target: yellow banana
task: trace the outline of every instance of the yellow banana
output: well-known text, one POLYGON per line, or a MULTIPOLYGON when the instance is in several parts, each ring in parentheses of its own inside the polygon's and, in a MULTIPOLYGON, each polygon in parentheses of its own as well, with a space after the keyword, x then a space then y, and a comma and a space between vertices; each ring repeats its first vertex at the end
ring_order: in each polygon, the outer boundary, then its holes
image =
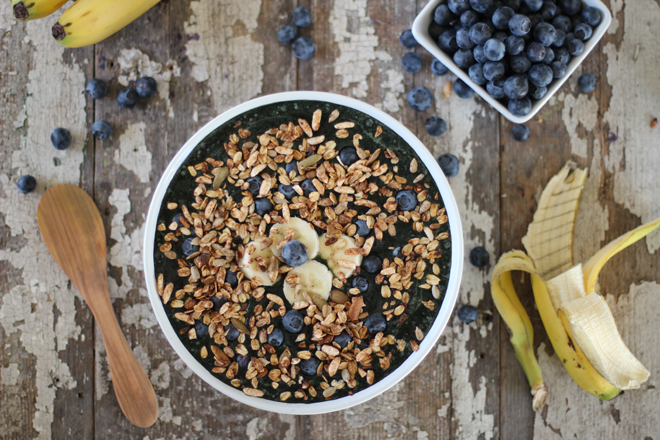
POLYGON ((69 0, 12 0, 12 7, 15 18, 22 21, 27 21, 45 17, 53 13, 63 6, 69 0))
POLYGON ((58 21, 52 28, 52 34, 56 41, 65 46, 74 48, 95 44, 114 34, 143 14, 161 0, 78 0, 65 11, 58 21))

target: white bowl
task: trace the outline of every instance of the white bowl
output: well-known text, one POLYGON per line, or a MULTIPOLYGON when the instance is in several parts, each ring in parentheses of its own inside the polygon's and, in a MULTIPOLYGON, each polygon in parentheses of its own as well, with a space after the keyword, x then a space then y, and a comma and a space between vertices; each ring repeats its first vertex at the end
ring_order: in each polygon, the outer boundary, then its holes
POLYGON ((166 337, 178 355, 199 377, 224 394, 236 400, 256 408, 285 414, 319 414, 341 410, 357 405, 377 396, 390 388, 409 374, 424 358, 434 346, 448 322, 457 299, 462 274, 463 256, 463 243, 461 223, 456 203, 449 185, 437 162, 426 147, 403 125, 385 113, 363 102, 343 96, 326 93, 305 91, 280 93, 261 97, 242 104, 218 116, 197 132, 181 149, 167 167, 153 195, 147 218, 143 250, 144 270, 149 297, 158 322, 166 337), (165 194, 170 182, 193 149, 208 135, 234 117, 264 105, 280 102, 310 100, 327 102, 349 107, 367 114, 393 130, 411 146, 425 164, 436 183, 446 208, 450 230, 452 254, 449 280, 444 300, 434 323, 421 343, 417 352, 413 352, 399 367, 378 382, 352 395, 328 401, 309 403, 290 403, 273 401, 263 398, 252 397, 218 379, 196 360, 180 340, 167 317, 156 287, 154 261, 153 257, 158 216, 165 194))
POLYGON ((518 124, 522 124, 530 120, 548 101, 565 82, 599 42, 609 27, 612 19, 611 14, 605 4, 598 0, 582 0, 583 4, 597 8, 602 14, 601 24, 594 29, 592 37, 585 44, 585 50, 580 56, 572 58, 568 65, 567 74, 562 78, 552 82, 546 95, 540 100, 533 101, 532 109, 528 115, 522 116, 514 116, 505 105, 491 97, 484 87, 478 85, 471 80, 467 72, 457 66, 451 57, 441 50, 436 41, 431 38, 428 32, 429 25, 433 20, 434 12, 437 6, 448 0, 431 0, 415 19, 412 28, 413 34, 417 41, 442 63, 510 121, 518 124))

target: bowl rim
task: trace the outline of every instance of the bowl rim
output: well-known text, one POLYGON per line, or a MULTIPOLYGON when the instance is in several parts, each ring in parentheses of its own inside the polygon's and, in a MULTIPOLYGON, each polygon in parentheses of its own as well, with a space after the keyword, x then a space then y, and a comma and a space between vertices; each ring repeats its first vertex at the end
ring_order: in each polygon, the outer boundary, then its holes
POLYGON ((471 80, 467 72, 457 66, 451 57, 439 48, 436 42, 431 39, 428 33, 428 27, 433 19, 433 15, 436 7, 448 0, 431 0, 415 18, 412 28, 413 35, 418 42, 448 68, 451 72, 462 80, 486 101, 510 121, 521 125, 533 118, 540 110, 555 94, 572 75, 577 68, 598 44, 611 24, 612 18, 610 11, 601 0, 580 0, 585 5, 595 7, 603 14, 602 21, 594 30, 592 37, 585 42, 585 50, 580 56, 572 58, 568 65, 567 73, 564 77, 554 81, 543 98, 533 103, 531 112, 524 116, 515 116, 501 103, 490 96, 484 87, 478 85, 471 80))
POLYGON ((456 202, 448 182, 432 154, 413 133, 397 120, 372 106, 361 101, 341 95, 322 92, 298 91, 267 95, 243 103, 219 115, 199 130, 187 141, 170 162, 163 174, 153 194, 147 216, 143 246, 144 275, 150 302, 158 323, 166 338, 176 353, 195 374, 218 391, 242 403, 259 409, 286 414, 301 415, 322 414, 346 409, 367 401, 388 390, 408 375, 425 357, 435 345, 450 318, 457 299, 462 275, 464 249, 461 223, 456 202), (172 327, 157 291, 154 259, 153 259, 157 221, 165 193, 172 179, 182 164, 195 147, 214 130, 233 118, 253 109, 270 104, 290 101, 319 101, 346 106, 362 112, 392 129, 410 145, 426 165, 438 188, 446 208, 449 223, 452 252, 449 280, 444 299, 433 325, 419 346, 419 350, 411 354, 399 367, 378 382, 352 395, 327 401, 307 403, 285 403, 246 395, 242 391, 224 383, 199 363, 183 344, 172 327))

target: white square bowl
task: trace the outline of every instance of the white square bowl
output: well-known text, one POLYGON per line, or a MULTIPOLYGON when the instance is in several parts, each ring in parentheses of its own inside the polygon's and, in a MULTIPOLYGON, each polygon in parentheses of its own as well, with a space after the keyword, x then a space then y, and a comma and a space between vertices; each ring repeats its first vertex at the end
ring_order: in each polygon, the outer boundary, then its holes
POLYGON ((429 26, 433 20, 434 12, 438 5, 444 3, 448 0, 431 0, 415 19, 412 28, 413 34, 417 41, 433 55, 453 73, 462 80, 486 101, 512 122, 522 124, 530 120, 547 102, 565 82, 599 42, 611 24, 612 19, 611 14, 605 4, 598 0, 581 0, 584 5, 597 8, 602 13, 602 21, 594 30, 592 37, 585 42, 585 50, 580 56, 572 58, 568 65, 567 73, 563 78, 554 80, 549 87, 547 93, 542 99, 534 101, 530 113, 524 116, 514 116, 505 105, 490 96, 484 87, 478 85, 471 80, 467 72, 460 68, 454 63, 453 58, 440 49, 436 41, 431 38, 428 32, 429 26))

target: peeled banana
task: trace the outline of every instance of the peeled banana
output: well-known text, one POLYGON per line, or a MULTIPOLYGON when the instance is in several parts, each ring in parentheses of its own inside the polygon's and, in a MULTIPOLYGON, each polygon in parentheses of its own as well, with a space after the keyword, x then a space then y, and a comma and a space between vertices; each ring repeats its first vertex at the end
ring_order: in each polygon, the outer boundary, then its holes
POLYGON ((356 268, 361 265, 363 256, 362 257, 361 248, 357 246, 353 238, 342 234, 335 242, 328 241, 326 234, 320 237, 320 245, 319 256, 324 259, 326 263, 337 277, 343 277, 348 278, 352 276, 356 268))
POLYGON ((278 271, 280 264, 279 260, 274 255, 270 246, 264 246, 264 242, 252 241, 246 246, 244 254, 240 262, 239 266, 243 273, 250 279, 258 278, 261 282, 260 284, 266 286, 271 286, 279 280, 280 276, 278 271))
POLYGON ((306 293, 310 300, 313 295, 317 295, 324 300, 327 300, 332 289, 332 284, 333 276, 329 269, 323 264, 313 260, 310 260, 300 266, 295 268, 288 273, 283 286, 283 291, 286 298, 290 304, 300 301, 308 300, 305 296, 306 293))
POLYGON ((65 46, 75 48, 96 44, 117 32, 133 21, 159 2, 161 0, 78 0, 65 11, 58 21, 52 28, 52 34, 55 40, 65 46))
POLYGON ((45 17, 53 13, 62 7, 69 0, 12 0, 12 7, 15 18, 22 21, 28 21, 45 17))
POLYGON ((320 243, 318 235, 313 225, 305 220, 295 217, 291 217, 288 223, 274 225, 270 231, 270 237, 272 240, 271 250, 276 257, 280 258, 283 246, 288 242, 292 240, 298 240, 307 248, 307 257, 310 261, 318 255, 320 243))

